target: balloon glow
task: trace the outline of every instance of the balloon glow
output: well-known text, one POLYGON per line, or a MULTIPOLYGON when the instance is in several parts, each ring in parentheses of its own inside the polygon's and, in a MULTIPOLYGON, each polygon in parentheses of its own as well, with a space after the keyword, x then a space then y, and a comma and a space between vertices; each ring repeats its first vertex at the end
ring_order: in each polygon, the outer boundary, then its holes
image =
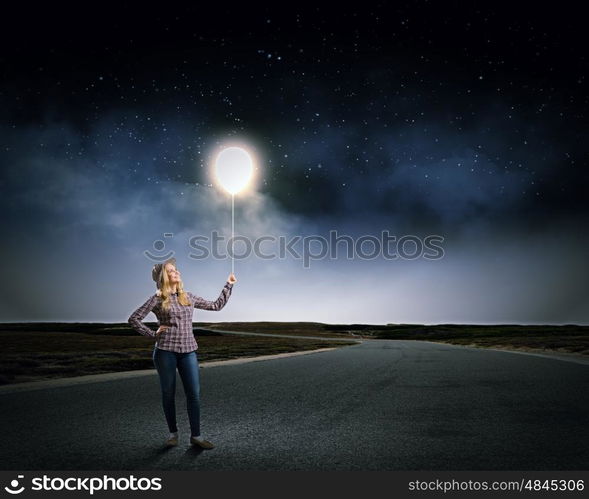
MULTIPOLYGON (((244 148, 236 146, 231 146, 223 149, 218 155, 215 161, 215 172, 218 183, 227 191, 231 194, 231 210, 232 214, 231 231, 231 247, 233 247, 234 235, 234 201, 235 195, 246 187, 253 175, 254 169, 253 161, 250 155, 244 148)), ((234 258, 232 249, 231 253, 232 273, 234 272, 234 258)))
POLYGON ((217 179, 223 188, 233 195, 242 190, 249 182, 252 176, 253 170, 253 162, 251 157, 247 151, 239 147, 227 147, 221 151, 217 157, 215 164, 217 179))

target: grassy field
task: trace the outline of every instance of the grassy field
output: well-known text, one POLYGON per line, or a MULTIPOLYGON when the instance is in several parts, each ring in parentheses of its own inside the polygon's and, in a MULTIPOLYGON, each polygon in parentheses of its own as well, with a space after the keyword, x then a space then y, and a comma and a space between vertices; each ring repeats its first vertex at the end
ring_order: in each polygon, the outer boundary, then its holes
POLYGON ((387 325, 385 329, 370 331, 373 337, 385 339, 406 339, 432 341, 471 346, 537 352, 571 353, 585 356, 589 356, 589 326, 568 325, 460 325, 447 324, 443 325, 424 326, 414 325, 387 325))
MULTIPOLYGON (((101 373, 148 369, 154 368, 152 360, 153 340, 138 334, 125 324, 45 323, 28 323, 24 324, 0 324, 0 384, 7 384, 101 373)), ((197 335, 199 362, 212 361, 332 347, 340 347, 350 343, 334 342, 319 340, 223 335, 219 333, 199 331, 197 335)), ((151 328, 157 329, 154 323, 151 328)))
MULTIPOLYGON (((330 324, 311 322, 265 322, 229 323, 199 323, 194 329, 199 345, 198 355, 201 362, 306 350, 347 345, 351 342, 329 341, 329 338, 422 340, 472 346, 543 352, 572 353, 589 357, 589 326, 567 325, 560 326, 544 325, 457 325, 449 324, 428 326, 407 324, 370 325, 362 324, 330 324), (226 335, 216 332, 221 330, 304 336, 321 336, 326 340, 226 335)), ((127 323, 113 324, 89 323, 16 323, 0 325, 0 384, 112 372, 153 368, 152 358, 153 340, 137 333, 127 323)), ((145 322, 154 331, 157 327, 155 323, 145 322)))
POLYGON ((356 336, 353 332, 346 330, 345 328, 341 330, 331 329, 335 325, 315 322, 261 322, 237 322, 199 323, 200 327, 212 330, 226 330, 240 332, 251 332, 305 336, 317 336, 337 338, 350 338, 356 336))
POLYGON ((515 350, 547 352, 572 353, 589 356, 589 326, 569 325, 466 325, 444 324, 439 325, 399 324, 374 325, 358 324, 331 324, 302 322, 284 323, 268 322, 228 323, 202 323, 200 327, 218 330, 269 332, 281 334, 291 334, 346 338, 363 338, 409 340, 422 340, 480 347, 501 348, 515 350))

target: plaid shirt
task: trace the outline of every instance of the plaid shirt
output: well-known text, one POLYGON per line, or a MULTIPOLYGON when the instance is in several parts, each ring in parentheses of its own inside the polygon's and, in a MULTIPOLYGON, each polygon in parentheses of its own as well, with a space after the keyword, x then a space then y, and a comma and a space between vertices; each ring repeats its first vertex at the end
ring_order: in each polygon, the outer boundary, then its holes
POLYGON ((224 307, 232 292, 233 283, 226 282, 220 295, 215 301, 210 301, 189 292, 186 292, 192 305, 191 307, 181 305, 176 294, 172 295, 169 300, 169 308, 165 311, 161 305, 162 299, 155 294, 150 297, 146 302, 134 311, 128 319, 128 323, 138 332, 143 335, 156 338, 155 346, 160 349, 178 352, 190 352, 198 349, 198 345, 194 337, 192 325, 193 308, 218 311, 224 307), (158 325, 171 326, 156 336, 154 331, 141 322, 152 310, 158 320, 158 325))

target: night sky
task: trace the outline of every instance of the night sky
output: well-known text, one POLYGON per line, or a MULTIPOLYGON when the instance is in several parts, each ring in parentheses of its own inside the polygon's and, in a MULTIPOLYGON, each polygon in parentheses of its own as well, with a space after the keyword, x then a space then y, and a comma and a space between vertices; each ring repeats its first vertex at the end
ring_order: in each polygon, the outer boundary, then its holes
POLYGON ((257 160, 253 189, 235 197, 235 234, 249 237, 329 235, 329 230, 355 238, 382 234, 442 237, 443 258, 347 259, 344 246, 335 257, 312 261, 308 267, 297 257, 235 260, 236 285, 228 305, 221 312, 195 311, 195 321, 315 321, 335 323, 589 323, 587 113, 588 109, 586 19, 574 4, 434 2, 363 2, 348 7, 291 3, 196 3, 185 6, 128 4, 107 8, 101 4, 62 7, 21 5, 3 13, 1 24, 0 149, 3 277, 0 321, 123 321, 156 290, 145 250, 159 256, 173 250, 187 290, 216 300, 231 269, 231 259, 190 259, 192 235, 231 234, 231 198, 213 183, 211 157, 228 142, 247 144, 257 160))

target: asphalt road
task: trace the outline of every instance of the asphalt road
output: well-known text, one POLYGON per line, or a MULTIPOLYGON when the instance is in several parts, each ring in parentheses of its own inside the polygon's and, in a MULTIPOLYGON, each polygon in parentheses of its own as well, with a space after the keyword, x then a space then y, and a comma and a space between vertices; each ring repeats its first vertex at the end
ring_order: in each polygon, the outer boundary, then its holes
POLYGON ((203 434, 217 445, 213 451, 198 451, 188 445, 189 431, 184 399, 179 378, 177 402, 181 445, 165 451, 161 444, 167 434, 156 374, 40 390, 0 394, 0 419, 3 436, 0 454, 0 470, 455 470, 589 470, 589 365, 542 357, 413 341, 371 341, 326 352, 273 360, 201 369, 203 434))

